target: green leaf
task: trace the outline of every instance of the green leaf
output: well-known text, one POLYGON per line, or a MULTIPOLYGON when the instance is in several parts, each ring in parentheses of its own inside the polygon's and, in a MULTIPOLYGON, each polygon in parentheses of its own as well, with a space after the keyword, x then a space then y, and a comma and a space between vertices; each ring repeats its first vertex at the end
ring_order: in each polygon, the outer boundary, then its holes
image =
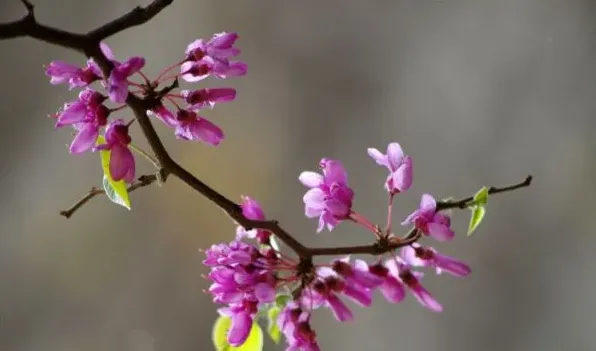
POLYGON ((281 336, 281 332, 278 326, 277 321, 279 315, 281 311, 280 307, 274 306, 268 310, 267 316, 268 320, 268 333, 270 337, 276 344, 280 342, 281 336))
POLYGON ((489 188, 485 186, 478 191, 476 193, 473 198, 475 206, 476 205, 482 206, 487 204, 489 193, 489 188))
POLYGON ((468 233, 466 234, 470 235, 474 232, 484 218, 486 211, 484 207, 485 206, 476 206, 472 208, 472 212, 469 224, 468 233))
POLYGON ((231 328, 231 318, 224 316, 220 316, 215 322, 212 332, 212 340, 215 347, 216 351, 262 351, 263 347, 263 333, 261 328, 256 322, 254 323, 247 339, 241 346, 235 347, 228 344, 227 339, 228 330, 231 328))
MULTIPOLYGON (((110 156, 111 152, 110 150, 100 150, 100 155, 103 172, 104 172, 103 185, 104 190, 107 196, 111 201, 124 207, 130 210, 131 206, 126 182, 124 180, 114 181, 111 176, 109 169, 110 156)), ((97 145, 105 143, 105 138, 102 136, 98 136, 97 145)))

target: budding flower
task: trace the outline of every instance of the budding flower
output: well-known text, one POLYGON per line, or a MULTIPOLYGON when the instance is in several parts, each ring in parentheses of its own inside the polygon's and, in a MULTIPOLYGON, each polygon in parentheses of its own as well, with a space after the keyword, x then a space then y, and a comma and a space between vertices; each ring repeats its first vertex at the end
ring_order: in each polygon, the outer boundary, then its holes
POLYGON ((442 241, 447 241, 452 239, 456 235, 450 227, 450 217, 447 215, 436 211, 436 200, 429 194, 423 194, 420 204, 418 209, 408 216, 401 224, 404 225, 414 224, 416 228, 426 235, 431 236, 437 240, 442 241))
POLYGON ((206 41, 203 39, 198 39, 189 44, 185 52, 188 60, 193 61, 201 61, 205 56, 209 56, 214 59, 223 60, 236 56, 240 54, 240 49, 233 47, 233 46, 238 37, 237 33, 230 33, 223 32, 214 34, 210 40, 206 41))
POLYGON ((388 169, 390 173, 387 178, 385 185, 386 190, 391 193, 396 193, 403 192, 409 189, 412 185, 413 171, 412 160, 410 156, 406 156, 398 143, 390 143, 387 148, 387 153, 383 154, 378 150, 374 148, 369 148, 368 153, 379 165, 384 166, 388 169))
MULTIPOLYGON (((263 211, 258 202, 251 198, 247 196, 242 196, 242 201, 241 205, 242 213, 246 218, 256 220, 264 220, 266 219, 263 211)), ((252 239, 256 239, 259 244, 270 245, 270 235, 269 231, 257 229, 245 230, 242 226, 238 226, 236 233, 236 239, 240 240, 245 237, 252 239)))
POLYGON ((352 208, 352 202, 354 195, 353 190, 347 185, 347 174, 340 161, 328 159, 322 159, 320 164, 323 174, 308 171, 300 173, 299 180, 304 186, 310 188, 306 193, 303 198, 305 205, 305 213, 308 218, 313 218, 318 217, 320 221, 316 232, 321 232, 326 225, 330 232, 340 221, 348 218, 352 208))
POLYGON ((197 82, 206 78, 210 75, 220 79, 225 79, 231 77, 237 77, 246 75, 247 71, 247 66, 244 62, 221 60, 216 60, 209 56, 207 56, 199 61, 186 61, 180 66, 182 78, 188 82, 197 82))
POLYGON ((236 96, 236 90, 232 88, 206 88, 202 89, 189 91, 190 90, 185 90, 181 91, 181 94, 189 105, 189 109, 194 110, 201 109, 206 106, 213 108, 216 103, 233 101, 236 96))

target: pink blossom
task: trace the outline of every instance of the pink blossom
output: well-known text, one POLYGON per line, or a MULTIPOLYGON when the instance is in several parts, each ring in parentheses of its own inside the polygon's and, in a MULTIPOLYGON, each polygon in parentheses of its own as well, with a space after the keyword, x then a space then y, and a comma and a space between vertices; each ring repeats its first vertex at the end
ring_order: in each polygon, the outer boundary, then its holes
POLYGON ((405 225, 414 224, 416 228, 426 235, 431 236, 440 241, 447 241, 453 238, 455 234, 450 227, 450 217, 447 215, 436 211, 436 200, 429 194, 423 194, 419 208, 407 217, 401 225, 405 225))
POLYGON ((424 247, 417 243, 413 243, 411 246, 407 246, 401 249, 401 257, 408 263, 414 266, 429 267, 435 267, 437 274, 441 274, 442 270, 450 274, 457 277, 465 277, 471 273, 470 267, 463 262, 452 257, 440 254, 434 248, 428 247, 424 247))
POLYGON ((388 192, 393 193, 403 192, 409 189, 412 185, 413 171, 412 160, 410 156, 406 156, 398 143, 390 143, 387 148, 387 153, 383 154, 378 150, 374 148, 369 148, 368 153, 378 164, 387 167, 390 172, 385 183, 385 187, 388 192))
POLYGON ((206 88, 202 89, 189 91, 187 90, 180 91, 185 100, 190 105, 188 109, 195 110, 203 108, 206 106, 213 108, 216 103, 233 101, 236 96, 236 90, 232 88, 206 88))
POLYGON ((310 324, 310 318, 311 314, 305 311, 295 302, 291 300, 285 307, 279 315, 277 323, 279 328, 284 335, 288 346, 287 350, 320 351, 317 341, 316 333, 312 328, 310 324))
POLYGON ((70 91, 76 87, 85 87, 101 78, 101 73, 97 67, 89 64, 86 67, 82 68, 60 60, 55 60, 46 66, 45 74, 50 77, 50 84, 56 85, 68 82, 70 91))
POLYGON ((98 150, 110 150, 109 172, 114 181, 124 180, 128 183, 132 182, 135 177, 135 161, 132 153, 128 146, 131 142, 131 138, 129 134, 128 127, 121 118, 111 122, 106 128, 105 137, 106 143, 97 146, 93 149, 98 150))
POLYGON ((62 127, 68 125, 72 125, 77 132, 70 146, 70 152, 74 154, 82 153, 91 149, 95 144, 99 135, 99 128, 107 124, 107 118, 110 112, 108 108, 102 104, 106 97, 91 89, 87 88, 80 92, 78 100, 66 103, 61 111, 56 114, 56 127, 62 127))
POLYGON ((247 66, 245 63, 237 61, 226 61, 216 60, 208 56, 199 61, 186 61, 181 66, 181 72, 182 78, 188 82, 197 82, 203 80, 209 76, 213 76, 220 79, 225 79, 231 77, 245 76, 247 72, 247 66))
POLYGON ((302 172, 299 177, 300 182, 305 186, 310 188, 306 193, 303 198, 305 205, 305 213, 308 218, 319 218, 319 224, 316 232, 321 232, 326 225, 330 232, 340 221, 348 218, 351 212, 354 193, 347 183, 347 174, 342 164, 338 160, 322 159, 320 163, 323 173, 322 175, 314 172, 302 172))
POLYGON ((388 269, 391 275, 398 278, 411 292, 421 305, 435 312, 441 312, 443 308, 439 302, 423 287, 420 281, 424 273, 412 271, 412 266, 407 263, 400 258, 396 257, 385 261, 385 265, 388 269))
POLYGON ((223 131, 216 125, 192 111, 186 110, 180 110, 177 112, 176 119, 175 134, 178 138, 186 140, 201 141, 207 144, 215 146, 219 145, 219 144, 224 137, 223 131))
POLYGON ((230 33, 222 32, 214 34, 210 40, 206 41, 203 39, 198 39, 189 44, 185 52, 188 60, 197 61, 202 60, 205 56, 209 56, 215 59, 223 60, 240 54, 240 50, 234 47, 233 46, 238 38, 237 33, 230 33))

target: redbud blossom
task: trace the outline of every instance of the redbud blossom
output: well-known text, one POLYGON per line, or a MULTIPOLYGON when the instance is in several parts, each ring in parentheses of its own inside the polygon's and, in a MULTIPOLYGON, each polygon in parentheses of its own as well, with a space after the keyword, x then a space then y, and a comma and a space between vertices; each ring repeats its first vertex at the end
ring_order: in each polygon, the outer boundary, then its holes
POLYGON ((217 146, 224 137, 223 131, 216 125, 192 111, 186 110, 180 110, 177 112, 176 119, 175 134, 178 138, 186 140, 201 141, 210 145, 217 146))
POLYGON ((413 271, 412 266, 399 257, 395 257, 387 260, 384 265, 389 269, 390 274, 397 277, 410 291, 412 294, 418 301, 421 305, 435 312, 441 312, 443 308, 439 302, 421 285, 420 280, 424 274, 421 272, 413 271))
POLYGON ((240 50, 232 46, 238 38, 237 33, 230 33, 222 32, 214 34, 210 40, 206 41, 203 39, 198 39, 189 44, 185 52, 188 60, 193 61, 201 61, 205 56, 209 56, 215 59, 224 60, 236 56, 240 54, 240 50))
POLYGON ((405 261, 414 266, 427 267, 434 267, 437 274, 441 274, 444 271, 456 277, 465 277, 471 273, 470 267, 463 262, 452 257, 440 254, 436 249, 429 247, 424 247, 417 243, 413 243, 411 246, 407 246, 401 249, 400 255, 405 261))
POLYGON ((74 154, 82 153, 91 149, 95 144, 99 135, 99 128, 107 124, 107 118, 110 112, 109 109, 102 104, 106 97, 91 89, 85 88, 79 95, 78 100, 65 103, 63 109, 56 114, 56 127, 62 127, 68 125, 74 126, 77 133, 70 146, 70 152, 74 154))
POLYGON ((402 225, 414 224, 416 228, 426 235, 431 236, 437 240, 442 241, 447 241, 452 239, 455 234, 450 227, 450 217, 447 215, 436 211, 436 200, 429 194, 423 194, 420 204, 418 209, 408 216, 402 223, 402 225))
POLYGON ((68 82, 70 91, 76 87, 84 87, 100 79, 101 79, 101 73, 98 67, 90 59, 87 66, 83 68, 70 64, 60 60, 55 60, 46 66, 45 74, 50 76, 50 84, 56 85, 68 82))
POLYGON ((182 89, 181 94, 189 105, 188 109, 195 110, 201 109, 207 106, 213 109, 216 103, 233 101, 236 96, 236 90, 232 88, 203 88, 205 89, 193 90, 191 91, 182 89))
POLYGON ((413 169, 411 157, 405 155, 401 147, 398 143, 390 143, 387 148, 387 153, 383 154, 378 150, 374 148, 369 148, 368 153, 379 165, 387 167, 390 173, 385 183, 385 187, 388 192, 393 193, 403 192, 409 189, 412 185, 413 169))
POLYGON ((186 61, 181 66, 181 72, 182 78, 188 82, 197 82, 203 80, 209 76, 213 76, 220 79, 225 79, 231 77, 245 76, 247 72, 247 66, 245 63, 237 61, 226 61, 216 60, 209 56, 207 56, 199 61, 186 61))
POLYGON ((245 341, 249 334, 253 321, 260 305, 272 302, 275 298, 277 280, 274 274, 276 265, 283 263, 277 256, 261 252, 254 246, 238 241, 234 241, 229 244, 213 245, 206 253, 204 264, 212 268, 209 278, 214 282, 208 290, 213 296, 213 302, 229 305, 218 310, 220 314, 231 317, 232 325, 228 335, 228 342, 233 346, 239 346, 245 341))
POLYGON ((110 154, 109 169, 112 179, 116 181, 124 180, 128 183, 132 182, 135 177, 135 161, 132 153, 128 146, 131 142, 131 138, 129 134, 128 127, 121 118, 113 121, 106 127, 105 136, 106 143, 96 146, 93 150, 111 150, 110 154))
POLYGON ((321 232, 326 225, 330 232, 341 220, 347 219, 351 211, 354 194, 352 189, 347 185, 347 174, 340 161, 328 159, 322 159, 320 163, 323 174, 307 171, 300 174, 299 179, 302 184, 311 189, 306 192, 303 198, 305 205, 305 213, 308 218, 319 217, 319 224, 317 228, 317 232, 321 232))

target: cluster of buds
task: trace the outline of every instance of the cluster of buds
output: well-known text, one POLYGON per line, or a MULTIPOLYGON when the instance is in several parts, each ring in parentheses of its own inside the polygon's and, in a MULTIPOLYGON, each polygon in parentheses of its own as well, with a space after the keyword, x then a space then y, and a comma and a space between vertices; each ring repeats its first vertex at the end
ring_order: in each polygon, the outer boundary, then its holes
MULTIPOLYGON (((375 289, 390 303, 398 303, 404 300, 408 292, 424 307, 436 312, 442 311, 443 307, 420 282, 424 274, 418 268, 431 267, 438 274, 445 272, 457 277, 466 277, 471 269, 464 263, 454 258, 441 254, 431 247, 419 245, 414 239, 407 243, 392 232, 392 206, 395 196, 408 190, 412 184, 413 166, 411 157, 405 155, 399 143, 390 143, 385 154, 372 148, 367 151, 374 161, 390 170, 384 185, 389 197, 387 226, 383 229, 353 209, 354 191, 350 188, 346 171, 340 161, 326 158, 320 160, 321 173, 303 172, 298 179, 309 189, 303 197, 306 217, 318 219, 317 233, 326 228, 331 232, 342 222, 353 222, 374 234, 379 244, 396 246, 372 262, 345 257, 320 265, 314 264, 311 257, 287 257, 273 244, 271 234, 266 231, 237 229, 236 239, 230 243, 215 245, 206 251, 207 259, 203 262, 212 269, 208 277, 213 282, 209 290, 215 303, 228 305, 218 310, 221 314, 231 318, 232 324, 228 334, 228 343, 235 347, 244 343, 259 312, 265 310, 285 296, 284 303, 276 321, 280 332, 284 335, 289 350, 319 351, 316 334, 310 324, 313 311, 322 307, 328 308, 338 321, 347 322, 353 320, 353 313, 343 300, 348 299, 363 307, 371 306, 375 289)), ((449 216, 437 210, 437 203, 431 195, 424 193, 419 207, 403 221, 402 225, 412 225, 411 236, 417 238, 424 234, 442 242, 455 238, 449 216)), ((244 216, 256 220, 266 220, 265 216, 257 201, 243 196, 241 205, 244 216)))
POLYGON ((177 137, 184 140, 200 141, 210 145, 218 145, 224 137, 223 131, 216 125, 199 114, 205 108, 213 108, 218 103, 232 101, 237 96, 234 88, 205 88, 175 92, 179 78, 191 83, 198 82, 210 76, 221 79, 246 75, 247 67, 245 63, 232 60, 241 53, 234 45, 238 37, 235 33, 217 33, 209 40, 199 39, 189 44, 182 60, 164 69, 154 80, 150 80, 141 70, 145 65, 145 58, 136 56, 129 58, 123 62, 118 61, 111 50, 105 43, 101 43, 101 50, 112 66, 107 78, 97 62, 90 58, 83 68, 63 61, 53 61, 45 68, 51 84, 69 84, 69 89, 82 88, 77 100, 65 103, 59 111, 51 116, 56 119, 56 127, 73 126, 76 134, 70 146, 70 153, 79 154, 89 151, 109 150, 111 154, 109 167, 112 179, 116 181, 123 180, 129 183, 135 179, 135 160, 131 150, 129 128, 133 120, 127 122, 120 118, 112 118, 111 114, 124 108, 129 93, 138 94, 144 98, 151 98, 153 102, 151 107, 147 112, 174 130, 177 137), (105 143, 98 142, 103 128, 105 143), (170 84, 164 88, 158 91, 161 84, 170 84), (140 78, 140 82, 130 80, 136 76, 140 78), (99 83, 96 90, 91 85, 99 83), (113 107, 108 107, 106 103, 112 103, 113 107))

